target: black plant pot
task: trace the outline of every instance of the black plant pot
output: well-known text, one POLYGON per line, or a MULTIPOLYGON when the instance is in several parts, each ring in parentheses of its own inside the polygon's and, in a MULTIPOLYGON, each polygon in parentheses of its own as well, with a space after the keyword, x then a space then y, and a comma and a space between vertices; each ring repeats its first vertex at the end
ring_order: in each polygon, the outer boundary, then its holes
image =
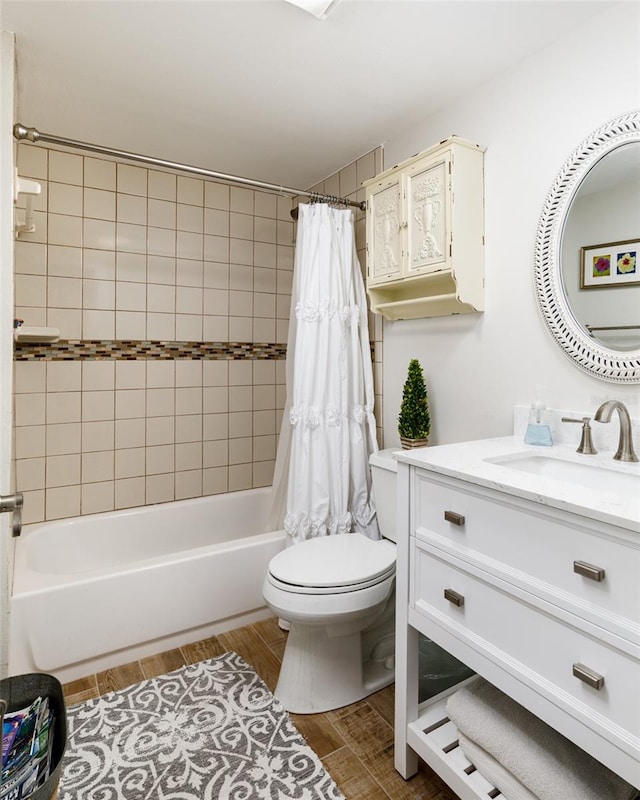
POLYGON ((61 684, 54 676, 40 673, 31 673, 9 677, 0 681, 0 698, 6 701, 7 705, 6 713, 16 711, 29 705, 39 696, 49 698, 50 707, 53 711, 55 716, 51 771, 50 776, 42 786, 28 796, 28 800, 52 800, 56 793, 61 774, 62 760, 65 751, 67 739, 66 708, 61 684))

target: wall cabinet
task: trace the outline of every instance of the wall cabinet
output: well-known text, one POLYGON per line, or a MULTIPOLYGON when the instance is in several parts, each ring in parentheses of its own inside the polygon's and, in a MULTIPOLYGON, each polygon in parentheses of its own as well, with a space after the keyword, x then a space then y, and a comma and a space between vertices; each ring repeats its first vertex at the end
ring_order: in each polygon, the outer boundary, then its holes
POLYGON ((373 311, 391 319, 399 319, 473 312, 483 310, 484 263, 483 148, 453 135, 448 139, 366 182, 367 206, 367 287, 373 311))
POLYGON ((446 715, 446 701, 442 696, 418 707, 415 668, 418 631, 424 634, 636 787, 640 784, 640 707, 636 701, 640 675, 640 543, 635 532, 417 467, 399 464, 399 503, 406 504, 406 511, 399 511, 398 563, 398 601, 406 605, 398 611, 396 693, 396 767, 406 778, 414 771, 416 753, 426 760, 463 800, 493 797, 496 791, 469 766, 456 744, 457 731, 446 715))

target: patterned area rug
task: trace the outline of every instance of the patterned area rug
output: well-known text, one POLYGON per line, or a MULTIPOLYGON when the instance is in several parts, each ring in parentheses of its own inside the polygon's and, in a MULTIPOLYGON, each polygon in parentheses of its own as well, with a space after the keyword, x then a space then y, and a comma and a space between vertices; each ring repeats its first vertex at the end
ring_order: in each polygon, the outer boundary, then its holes
POLYGON ((231 652, 175 671, 68 709, 68 739, 58 800, 345 800, 319 759, 293 725, 287 713, 251 667, 238 654, 231 652))

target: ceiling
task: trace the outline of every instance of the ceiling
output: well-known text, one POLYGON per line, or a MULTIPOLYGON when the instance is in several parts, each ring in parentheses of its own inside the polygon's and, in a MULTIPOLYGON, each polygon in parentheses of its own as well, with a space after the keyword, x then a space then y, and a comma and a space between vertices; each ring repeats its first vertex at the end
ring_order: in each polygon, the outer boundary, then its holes
POLYGON ((307 188, 374 147, 390 139, 551 43, 588 17, 601 12, 615 3, 587 1, 463 0, 405 2, 401 0, 341 0, 323 22, 282 0, 163 0, 1 0, 1 28, 16 33, 18 72, 18 121, 52 134, 293 187, 307 188))

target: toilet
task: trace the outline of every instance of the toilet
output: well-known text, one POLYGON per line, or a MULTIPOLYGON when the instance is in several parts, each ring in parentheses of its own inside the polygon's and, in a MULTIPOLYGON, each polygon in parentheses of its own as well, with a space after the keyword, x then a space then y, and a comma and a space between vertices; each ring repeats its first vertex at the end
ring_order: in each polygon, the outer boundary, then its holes
POLYGON ((373 541, 358 533, 340 534, 312 539, 285 549, 271 559, 263 588, 264 599, 275 615, 291 624, 275 694, 287 711, 304 714, 323 712, 354 703, 394 681, 395 590, 396 537, 395 526, 395 505, 397 464, 390 449, 370 455, 374 497, 382 540, 373 541))

